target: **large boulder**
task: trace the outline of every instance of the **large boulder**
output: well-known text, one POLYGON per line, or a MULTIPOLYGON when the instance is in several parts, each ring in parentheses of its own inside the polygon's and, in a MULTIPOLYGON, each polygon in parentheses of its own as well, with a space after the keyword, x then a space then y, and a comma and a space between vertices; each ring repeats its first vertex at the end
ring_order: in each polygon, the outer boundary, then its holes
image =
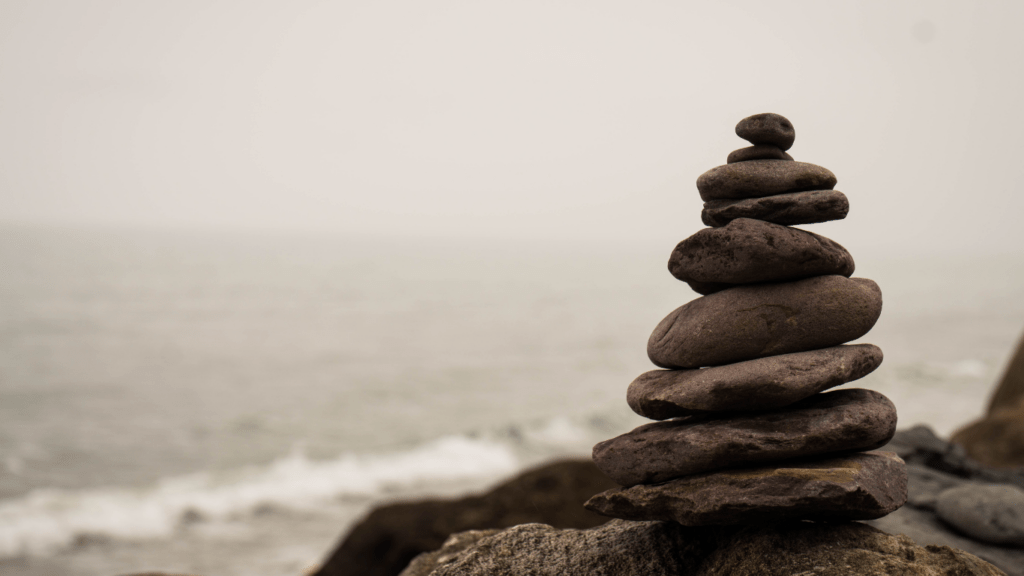
POLYGON ((496 533, 479 533, 451 539, 452 548, 417 558, 401 576, 575 576, 644 576, 653 575, 706 576, 719 575, 742 576, 817 576, 882 575, 926 576, 945 575, 970 576, 998 576, 1004 574, 992 565, 968 553, 943 546, 921 547, 905 536, 893 536, 859 523, 818 524, 803 522, 741 527, 686 527, 672 522, 615 520, 590 530, 560 530, 541 524, 526 524, 496 533))
POLYGON ((1024 339, 1022 339, 1001 380, 990 401, 987 415, 957 431, 952 437, 952 441, 962 446, 968 455, 985 465, 995 467, 1024 467, 1024 339))
POLYGON ((351 529, 320 569, 312 576, 395 576, 415 557, 421 553, 438 549, 451 534, 465 531, 507 527, 526 523, 539 522, 565 528, 588 528, 607 522, 608 518, 583 509, 583 503, 594 494, 615 487, 615 483, 603 475, 590 460, 562 460, 528 471, 503 483, 487 493, 454 500, 436 499, 390 504, 377 508, 351 529))

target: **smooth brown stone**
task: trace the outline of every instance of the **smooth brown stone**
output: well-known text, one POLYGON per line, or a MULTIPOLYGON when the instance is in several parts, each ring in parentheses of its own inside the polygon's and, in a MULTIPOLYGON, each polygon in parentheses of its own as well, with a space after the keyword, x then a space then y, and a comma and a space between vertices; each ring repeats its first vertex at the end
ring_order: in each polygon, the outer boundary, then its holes
POLYGON ((718 418, 702 417, 651 423, 595 445, 592 456, 599 469, 614 481, 624 486, 662 482, 680 477, 730 468, 755 466, 760 464, 841 452, 872 450, 883 445, 894 435, 897 419, 896 410, 891 401, 878 392, 862 389, 844 389, 815 395, 775 411, 756 414, 741 414, 718 418))
POLYGON ((770 356, 837 346, 863 336, 872 328, 881 313, 882 299, 878 286, 872 280, 831 275, 781 283, 740 286, 698 298, 676 309, 658 324, 648 342, 648 356, 656 366, 667 368, 696 368, 726 364, 770 356))
POLYGON ((853 259, 847 250, 834 241, 807 231, 753 219, 739 218, 722 227, 703 229, 678 244, 671 254, 667 269, 678 279, 688 282, 734 285, 767 282, 778 282, 825 275, 851 276, 855 267, 853 259))
POLYGON ((772 113, 761 113, 744 118, 736 126, 735 131, 737 135, 755 145, 774 145, 785 151, 791 147, 795 140, 795 129, 792 123, 783 116, 772 113))
POLYGON ((738 149, 730 153, 727 158, 727 164, 746 161, 766 159, 794 161, 793 157, 777 146, 769 145, 755 145, 749 147, 738 149))
POLYGON ((837 181, 835 175, 827 169, 810 163, 776 160, 754 160, 718 166, 704 173, 697 179, 697 187, 701 197, 705 201, 725 199, 757 198, 792 192, 833 189, 837 181))
POLYGON ((843 219, 847 216, 849 209, 849 201, 843 193, 835 190, 818 190, 783 194, 760 198, 737 200, 714 200, 705 202, 701 220, 708 226, 721 227, 738 218, 750 218, 785 225, 793 225, 817 223, 843 219))
POLYGON ((892 452, 868 452, 818 460, 809 460, 747 469, 733 470, 681 478, 655 485, 638 485, 627 488, 612 489, 593 496, 584 506, 597 513, 621 519, 674 521, 687 526, 749 524, 756 524, 792 520, 843 521, 875 519, 895 511, 907 501, 907 472, 904 462, 892 452))
POLYGON ((779 355, 721 366, 686 370, 657 370, 644 373, 630 384, 627 393, 627 403, 638 415, 657 420, 723 411, 752 412, 772 410, 789 405, 823 391, 861 378, 875 370, 883 360, 882 349, 870 344, 840 346, 805 352, 779 355))

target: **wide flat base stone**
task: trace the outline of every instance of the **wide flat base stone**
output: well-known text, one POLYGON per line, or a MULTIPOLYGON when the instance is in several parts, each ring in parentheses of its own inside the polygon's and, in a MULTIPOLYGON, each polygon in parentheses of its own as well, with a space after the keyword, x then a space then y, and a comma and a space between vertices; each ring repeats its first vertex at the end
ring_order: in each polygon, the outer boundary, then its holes
POLYGON ((831 454, 875 449, 887 443, 894 433, 897 419, 895 406, 883 395, 873 390, 847 389, 819 394, 779 410, 756 414, 742 414, 716 418, 702 417, 645 424, 627 433, 594 445, 592 457, 597 467, 616 483, 625 486, 662 482, 685 476, 729 468, 759 466, 791 459, 816 457, 831 454))
POLYGON ((631 520, 668 520, 691 526, 766 523, 793 520, 841 521, 875 519, 892 512, 904 504, 907 498, 907 472, 903 461, 891 452, 870 452, 811 461, 804 461, 690 476, 654 485, 639 485, 628 488, 610 490, 593 496, 584 507, 607 516, 631 520))
POLYGON ((400 576, 852 576, 1000 576, 1000 570, 970 554, 943 546, 921 547, 905 536, 887 534, 861 523, 822 523, 796 522, 762 526, 685 527, 673 522, 636 522, 613 520, 602 526, 587 530, 557 530, 542 524, 523 524, 495 534, 483 532, 452 538, 442 550, 416 558, 400 576))
POLYGON ((707 226, 721 227, 738 218, 750 218, 782 225, 793 225, 817 223, 843 219, 849 213, 849 201, 842 192, 834 190, 818 190, 783 194, 760 198, 736 200, 714 200, 705 202, 702 214, 702 220, 707 226))
POLYGON ((858 344, 833 347, 811 351, 780 355, 720 366, 697 369, 649 371, 636 378, 627 389, 627 403, 638 415, 657 420, 723 411, 760 412, 781 408, 828 389, 863 377, 875 370, 883 360, 882 350, 872 344, 858 344))

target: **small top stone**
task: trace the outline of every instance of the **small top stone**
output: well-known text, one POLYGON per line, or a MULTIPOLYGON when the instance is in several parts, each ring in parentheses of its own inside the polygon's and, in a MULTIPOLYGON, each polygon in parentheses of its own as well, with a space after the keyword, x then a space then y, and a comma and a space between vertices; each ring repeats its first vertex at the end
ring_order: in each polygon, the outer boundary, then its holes
POLYGON ((737 135, 755 145, 771 145, 779 147, 784 151, 788 150, 793 144, 795 139, 795 130, 791 122, 783 116, 772 113, 762 113, 745 118, 738 123, 735 130, 737 135))

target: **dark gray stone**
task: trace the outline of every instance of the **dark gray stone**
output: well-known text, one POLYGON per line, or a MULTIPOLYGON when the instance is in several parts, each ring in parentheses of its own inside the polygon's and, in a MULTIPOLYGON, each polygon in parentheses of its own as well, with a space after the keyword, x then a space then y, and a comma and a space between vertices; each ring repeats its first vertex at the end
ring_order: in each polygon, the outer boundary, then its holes
POLYGON ((754 412, 772 410, 786 406, 830 388, 864 377, 881 365, 883 354, 879 347, 869 344, 834 347, 804 352, 780 355, 709 368, 684 370, 657 370, 644 373, 631 383, 627 392, 627 403, 638 415, 657 420, 721 411, 754 412))
POLYGON ((863 336, 876 322, 882 307, 881 291, 872 280, 831 275, 783 283, 740 286, 698 298, 676 309, 658 324, 648 341, 648 356, 655 365, 665 368, 695 368, 733 363, 751 359, 836 346, 863 336))
POLYGON ((819 523, 797 522, 760 526, 686 527, 673 522, 636 522, 613 520, 602 526, 587 530, 558 530, 542 524, 525 524, 491 535, 474 534, 453 539, 451 549, 442 548, 435 556, 412 563, 402 576, 811 576, 889 575, 912 576, 1001 576, 995 567, 968 553, 942 546, 920 547, 904 536, 894 536, 860 523, 819 523))
POLYGON ((701 197, 704 201, 730 199, 756 198, 794 192, 833 189, 837 181, 835 175, 825 168, 812 164, 802 162, 773 160, 754 160, 718 166, 704 173, 697 179, 697 186, 701 197))
POLYGON ((738 149, 730 153, 727 158, 727 163, 732 163, 765 159, 793 161, 793 157, 777 146, 769 145, 755 145, 749 147, 738 149))
POLYGON ((1001 545, 1024 546, 1024 491, 1012 485, 1000 484, 986 484, 971 482, 944 491, 939 495, 935 508, 938 517, 963 533, 977 540, 1001 545))
POLYGON ((592 456, 597 467, 612 480, 624 486, 662 482, 688 475, 841 452, 871 450, 884 445, 894 434, 897 419, 895 407, 885 396, 875 391, 860 389, 847 389, 818 394, 786 407, 767 413, 743 414, 714 418, 707 417, 665 421, 643 425, 630 432, 595 445, 592 456))
POLYGON ((817 190, 782 194, 760 198, 737 200, 714 200, 705 202, 701 220, 708 226, 723 226, 738 218, 750 218, 785 225, 795 225, 817 223, 842 219, 847 216, 849 209, 849 201, 843 193, 835 190, 817 190))
POLYGON ((910 428, 899 431, 884 449, 897 453, 908 465, 915 464, 951 474, 962 478, 992 483, 1012 484, 1024 489, 1024 468, 1008 468, 1004 469, 988 467, 969 457, 961 446, 938 438, 928 426, 917 425, 910 428))
POLYGON ((969 480, 950 474, 916 464, 907 465, 909 489, 908 505, 927 510, 934 510, 940 494, 947 490, 970 482, 969 480))
POLYGON ((589 499, 584 507, 601 514, 628 520, 658 520, 673 521, 689 526, 770 523, 795 520, 846 521, 878 518, 894 511, 905 503, 907 496, 907 477, 904 463, 892 452, 869 452, 814 460, 808 460, 688 476, 653 485, 639 485, 605 491, 589 499))
POLYGON ((755 145, 771 145, 779 147, 784 151, 789 149, 795 141, 795 130, 791 122, 783 116, 772 113, 761 113, 743 119, 736 126, 735 130, 737 135, 755 145))
POLYGON ((853 258, 845 248, 830 239, 802 230, 758 220, 739 218, 724 227, 703 229, 679 243, 672 252, 668 264, 669 272, 679 280, 690 282, 734 285, 767 282, 778 282, 825 275, 851 276, 855 267, 853 258))

